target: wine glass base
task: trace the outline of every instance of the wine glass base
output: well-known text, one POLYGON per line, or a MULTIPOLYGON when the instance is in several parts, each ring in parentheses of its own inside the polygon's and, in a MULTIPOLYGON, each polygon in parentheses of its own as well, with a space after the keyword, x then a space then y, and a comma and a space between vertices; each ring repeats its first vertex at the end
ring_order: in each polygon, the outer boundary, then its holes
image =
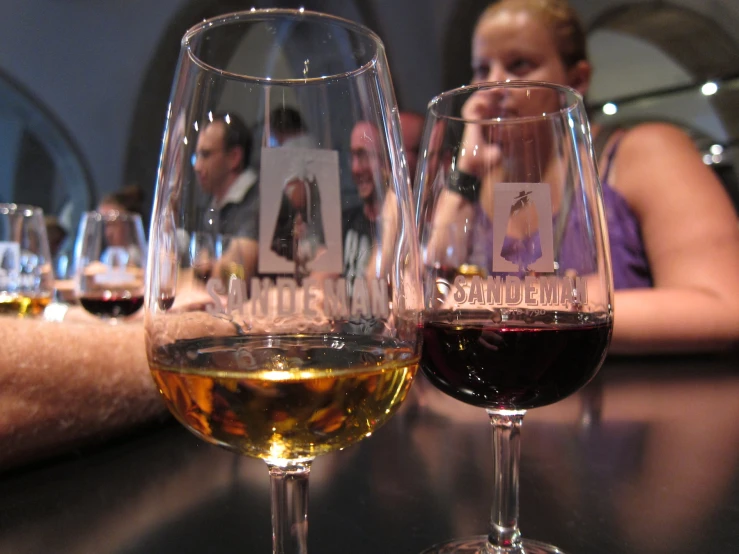
POLYGON ((531 540, 523 540, 520 548, 509 549, 509 548, 497 549, 488 545, 488 538, 486 534, 461 539, 457 539, 447 542, 435 545, 420 554, 564 554, 561 550, 551 545, 531 540))

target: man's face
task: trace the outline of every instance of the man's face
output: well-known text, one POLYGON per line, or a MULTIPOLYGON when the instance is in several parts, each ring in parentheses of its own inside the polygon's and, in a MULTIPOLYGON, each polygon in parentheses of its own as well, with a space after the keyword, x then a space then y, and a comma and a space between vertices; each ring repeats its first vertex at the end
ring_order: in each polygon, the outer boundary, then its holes
POLYGON ((379 154, 382 148, 382 142, 377 128, 369 122, 358 122, 352 131, 350 140, 352 159, 352 175, 359 197, 365 202, 369 202, 377 196, 376 182, 382 182, 383 178, 379 173, 381 169, 381 162, 379 154))
POLYGON ((194 167, 196 174, 201 186, 206 193, 211 194, 221 193, 228 181, 228 177, 231 170, 231 161, 225 148, 225 123, 217 121, 204 127, 198 137, 196 149, 196 159, 194 167))
POLYGON ((128 246, 131 241, 130 234, 130 226, 126 224, 126 222, 117 218, 105 222, 104 229, 105 238, 108 246, 128 246))

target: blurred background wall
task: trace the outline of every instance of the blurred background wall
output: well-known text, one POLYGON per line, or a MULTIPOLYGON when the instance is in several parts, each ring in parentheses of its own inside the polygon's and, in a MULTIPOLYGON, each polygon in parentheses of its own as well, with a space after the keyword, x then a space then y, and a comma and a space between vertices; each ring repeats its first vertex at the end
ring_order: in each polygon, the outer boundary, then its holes
MULTIPOLYGON (((128 184, 138 184, 152 197, 166 107, 182 34, 193 24, 213 15, 255 7, 304 7, 356 20, 375 30, 385 42, 400 109, 422 112, 434 94, 469 81, 469 44, 472 25, 488 0, 313 0, 296 1, 174 0, 0 0, 0 153, 0 201, 31 202, 76 224, 80 212, 93 206, 101 197, 128 184)), ((588 100, 595 120, 628 125, 646 119, 667 120, 686 128, 704 154, 704 161, 717 171, 735 202, 739 203, 736 167, 739 132, 739 4, 736 0, 598 0, 572 0, 589 30, 589 50, 596 69, 588 100)))

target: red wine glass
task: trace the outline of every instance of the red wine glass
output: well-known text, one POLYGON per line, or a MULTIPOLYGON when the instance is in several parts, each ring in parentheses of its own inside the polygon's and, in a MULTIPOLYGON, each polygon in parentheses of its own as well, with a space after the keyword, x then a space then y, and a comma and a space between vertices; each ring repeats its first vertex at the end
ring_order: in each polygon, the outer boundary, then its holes
POLYGON ((75 247, 75 284, 77 297, 82 307, 88 312, 112 323, 136 313, 143 306, 144 292, 144 270, 146 255, 146 243, 141 219, 138 214, 118 212, 102 212, 92 211, 82 215, 75 247))
POLYGON ((424 266, 424 339, 422 366, 425 376, 441 391, 461 401, 487 409, 492 424, 494 451, 494 492, 489 534, 459 539, 429 548, 428 553, 474 553, 538 554, 561 552, 556 547, 521 538, 518 523, 519 430, 526 410, 557 402, 584 387, 596 373, 605 357, 612 330, 612 276, 602 193, 594 164, 589 129, 581 96, 571 88, 524 81, 473 85, 446 92, 432 100, 428 106, 416 192, 417 219, 424 266))

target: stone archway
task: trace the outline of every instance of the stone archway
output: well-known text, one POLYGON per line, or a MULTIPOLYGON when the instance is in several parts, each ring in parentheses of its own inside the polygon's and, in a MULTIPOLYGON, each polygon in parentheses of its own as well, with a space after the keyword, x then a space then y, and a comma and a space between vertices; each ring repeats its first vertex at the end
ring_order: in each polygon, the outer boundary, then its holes
MULTIPOLYGON (((0 134, 3 146, 0 152, 0 177, 0 196, 4 201, 39 205, 47 215, 63 216, 62 224, 70 234, 74 235, 76 223, 82 213, 96 205, 96 195, 89 167, 78 145, 65 126, 46 105, 31 92, 4 72, 0 72, 0 134)), ((71 249, 71 238, 66 246, 71 249)))
MULTIPOLYGON (((663 2, 646 4, 627 4, 603 12, 592 21, 588 29, 589 34, 597 30, 604 29, 632 35, 654 45, 686 69, 693 77, 696 85, 709 80, 721 81, 736 79, 739 75, 739 43, 708 17, 691 9, 663 2)), ((729 137, 735 141, 739 138, 739 120, 735 108, 739 99, 739 88, 732 87, 711 98, 711 104, 722 121, 729 137)))
MULTIPOLYGON (((148 203, 152 202, 156 180, 156 175, 166 115, 166 110, 180 49, 180 41, 186 30, 198 22, 222 13, 244 9, 243 3, 236 0, 214 0, 208 1, 194 0, 189 2, 172 18, 161 37, 148 66, 137 98, 129 132, 129 137, 124 168, 124 183, 140 185, 146 192, 148 203)), ((144 224, 148 229, 148 221, 144 224)))
MULTIPOLYGON (((592 21, 588 29, 589 35, 598 30, 605 29, 631 35, 652 44, 683 67, 693 78, 693 84, 696 88, 701 84, 710 80, 728 85, 720 88, 720 93, 708 98, 708 102, 723 126, 727 137, 724 164, 713 167, 725 186, 735 206, 739 207, 739 116, 735 107, 739 104, 739 43, 713 20, 705 15, 688 8, 663 2, 646 4, 627 4, 603 12, 592 21)), ((696 136, 697 126, 693 125, 687 131, 692 135, 697 145, 701 145, 700 137, 696 136)), ((708 140, 703 136, 704 145, 708 140)))

